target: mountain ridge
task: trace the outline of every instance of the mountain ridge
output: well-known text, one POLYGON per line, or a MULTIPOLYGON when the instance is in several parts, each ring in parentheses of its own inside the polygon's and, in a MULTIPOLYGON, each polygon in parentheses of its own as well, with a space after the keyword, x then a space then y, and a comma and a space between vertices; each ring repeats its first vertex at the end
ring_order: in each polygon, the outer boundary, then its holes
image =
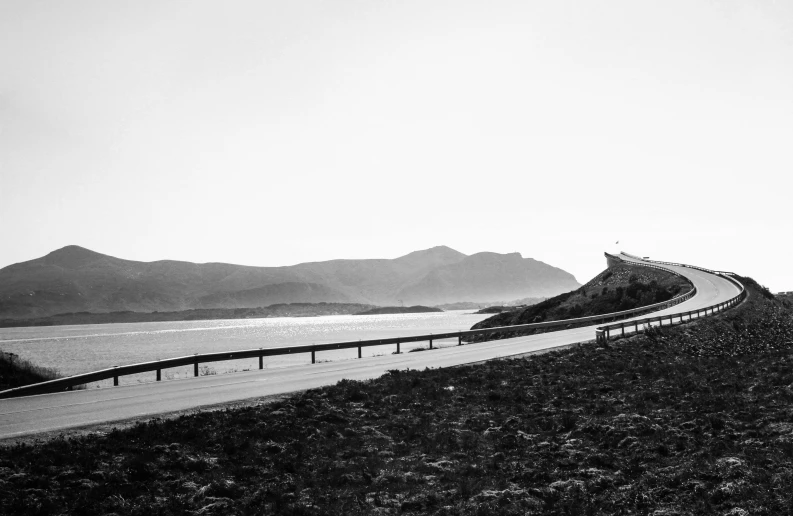
POLYGON ((175 260, 161 260, 146 262, 122 259, 74 245, 52 251, 42 257, 0 268, 0 317, 22 318, 39 317, 69 312, 90 312, 133 311, 142 312, 186 310, 197 308, 250 308, 277 303, 334 302, 394 305, 404 301, 413 304, 437 304, 474 299, 482 301, 553 295, 579 287, 572 274, 516 253, 501 254, 488 252, 466 255, 444 245, 417 251, 392 259, 342 259, 274 267, 261 267, 214 262, 198 263, 175 260))

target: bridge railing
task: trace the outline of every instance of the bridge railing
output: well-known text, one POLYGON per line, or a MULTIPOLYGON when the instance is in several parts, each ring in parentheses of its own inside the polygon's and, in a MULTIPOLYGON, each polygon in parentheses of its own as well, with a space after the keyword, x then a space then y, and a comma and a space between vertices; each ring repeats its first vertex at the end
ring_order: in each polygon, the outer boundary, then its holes
POLYGON ((68 390, 80 385, 104 380, 113 379, 115 387, 119 385, 119 377, 123 376, 148 372, 156 372, 156 381, 161 381, 163 369, 193 365, 194 376, 199 376, 199 365, 214 362, 244 359, 258 358, 259 369, 263 369, 263 358, 270 356, 310 353, 312 363, 316 362, 317 352, 358 348, 358 358, 362 358, 362 349, 366 347, 389 345, 395 345, 397 353, 401 352, 401 343, 429 342, 429 348, 433 349, 433 341, 457 338, 459 346, 463 344, 463 338, 507 332, 518 332, 551 328, 559 328, 586 323, 596 323, 630 318, 660 310, 683 302, 696 295, 696 287, 685 293, 663 302, 624 311, 572 319, 436 334, 409 336, 370 340, 256 349, 200 354, 115 367, 0 391, 0 398, 50 393, 68 390))
POLYGON ((686 316, 690 322, 694 316, 698 318, 716 313, 733 307, 744 301, 748 296, 748 292, 742 284, 735 278, 733 273, 712 270, 690 265, 655 261, 648 262, 642 258, 635 257, 627 253, 621 254, 640 260, 644 263, 630 262, 625 262, 652 267, 655 264, 659 264, 690 268, 710 273, 722 277, 735 285, 739 288, 739 294, 728 300, 695 310, 660 316, 652 317, 603 326, 596 328, 596 342, 605 344, 612 336, 612 329, 615 336, 626 336, 626 327, 629 334, 638 334, 646 331, 657 323, 657 326, 663 326, 666 321, 671 325, 675 324, 674 320, 678 318, 678 323, 686 322, 686 316))
MULTIPOLYGON (((650 266, 654 264, 674 266, 695 269, 717 275, 728 276, 735 275, 732 272, 718 271, 702 267, 679 263, 645 259, 625 252, 620 253, 641 262, 642 265, 650 266)), ((610 255, 611 256, 620 259, 618 256, 610 255)), ((629 263, 637 263, 635 262, 626 262, 629 263)))

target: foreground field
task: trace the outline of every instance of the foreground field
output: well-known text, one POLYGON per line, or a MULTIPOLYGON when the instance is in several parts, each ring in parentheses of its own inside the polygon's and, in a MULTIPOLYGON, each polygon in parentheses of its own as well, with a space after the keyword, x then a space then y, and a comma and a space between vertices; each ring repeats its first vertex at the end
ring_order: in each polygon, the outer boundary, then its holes
POLYGON ((793 327, 790 307, 751 284, 751 301, 719 317, 659 333, 611 343, 607 348, 590 345, 528 358, 443 370, 395 372, 370 382, 341 382, 336 386, 304 392, 272 404, 153 421, 128 430, 25 445, 13 445, 0 450, 0 514, 403 514, 787 514, 793 506, 793 327))

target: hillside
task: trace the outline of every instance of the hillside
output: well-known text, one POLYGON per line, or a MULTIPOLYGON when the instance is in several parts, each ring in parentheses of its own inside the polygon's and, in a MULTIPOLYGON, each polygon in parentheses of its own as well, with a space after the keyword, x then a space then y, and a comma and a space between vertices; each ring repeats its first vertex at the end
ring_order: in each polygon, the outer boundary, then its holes
POLYGON ((178 311, 202 308, 251 308, 280 303, 310 303, 329 302, 380 305, 417 304, 432 305, 447 301, 484 301, 557 294, 579 286, 573 276, 557 268, 514 254, 480 253, 468 256, 444 246, 414 252, 396 259, 340 260, 307 263, 282 267, 256 267, 217 263, 200 264, 169 260, 143 262, 120 259, 76 246, 67 246, 43 257, 0 269, 0 318, 13 319, 43 317, 61 313, 131 311, 135 312, 178 311))
MULTIPOLYGON (((471 329, 498 327, 560 320, 597 315, 626 310, 665 301, 692 288, 689 282, 681 277, 662 270, 626 264, 618 264, 607 269, 578 289, 521 309, 504 311, 474 325, 471 329)), ((506 333, 495 338, 508 338, 516 335, 506 333)))
POLYGON ((793 310, 789 301, 775 300, 749 278, 739 278, 751 290, 747 302, 724 313, 653 333, 610 342, 606 347, 589 344, 525 358, 492 361, 480 365, 418 371, 394 371, 370 382, 343 381, 334 386, 297 393, 271 403, 259 399, 245 406, 148 421, 121 430, 0 447, 0 512, 5 514, 42 513, 107 514, 427 514, 438 515, 523 514, 788 515, 793 485, 791 404, 793 400, 793 310))
POLYGON ((265 307, 273 304, 298 303, 305 299, 312 299, 312 303, 350 303, 350 296, 325 286, 314 283, 307 283, 289 282, 262 286, 257 288, 240 290, 240 291, 216 293, 201 297, 197 301, 198 306, 204 308, 236 308, 265 307))
POLYGON ((438 267, 416 282, 400 290, 398 297, 406 302, 414 303, 423 302, 437 305, 465 300, 474 300, 486 302, 527 297, 544 297, 554 295, 574 289, 580 285, 572 275, 560 269, 530 258, 525 259, 518 253, 503 254, 489 253, 478 253, 458 262, 438 267))

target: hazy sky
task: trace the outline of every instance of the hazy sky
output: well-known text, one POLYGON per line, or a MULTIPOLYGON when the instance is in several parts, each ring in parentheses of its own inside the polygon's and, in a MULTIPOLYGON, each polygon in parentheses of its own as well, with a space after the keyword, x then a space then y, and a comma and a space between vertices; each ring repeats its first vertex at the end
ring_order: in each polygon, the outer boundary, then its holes
POLYGON ((571 271, 582 283, 605 267, 602 251, 615 249, 751 275, 774 290, 793 290, 791 184, 793 168, 793 3, 787 0, 529 1, 169 1, 0 0, 0 266, 32 259, 69 244, 135 260, 175 259, 275 266, 337 258, 389 258, 442 243, 464 252, 519 252, 571 271))

